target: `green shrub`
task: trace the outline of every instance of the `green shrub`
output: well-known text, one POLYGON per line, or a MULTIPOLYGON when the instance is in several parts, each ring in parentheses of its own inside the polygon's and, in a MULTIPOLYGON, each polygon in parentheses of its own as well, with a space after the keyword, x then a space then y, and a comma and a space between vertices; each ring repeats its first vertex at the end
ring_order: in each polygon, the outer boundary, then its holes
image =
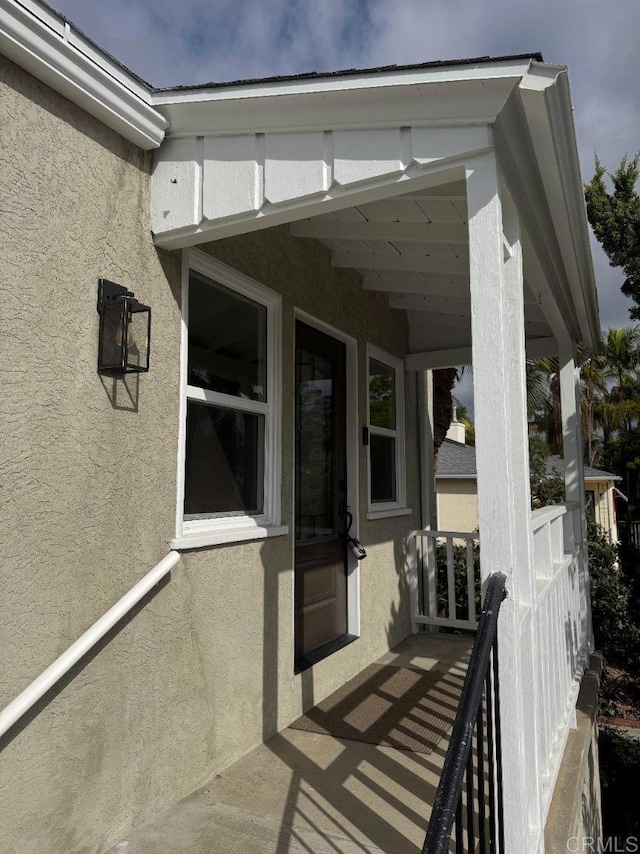
POLYGON ((599 741, 599 758, 602 798, 603 829, 605 837, 617 837, 621 839, 640 835, 640 812, 638 808, 638 798, 637 785, 640 778, 640 742, 622 734, 614 729, 606 726, 600 728, 599 741))
MULTIPOLYGON (((464 620, 469 619, 467 576, 467 561, 466 546, 460 545, 453 545, 456 612, 456 618, 464 620)), ((445 544, 439 543, 436 547, 437 581, 436 583, 438 608, 438 615, 448 615, 447 548, 445 544)), ((480 564, 480 552, 479 545, 475 542, 473 550, 476 614, 479 615, 481 606, 480 564)))
POLYGON ((611 544, 601 528, 594 522, 589 519, 588 530, 589 566, 591 582, 591 596, 594 637, 596 647, 602 651, 606 660, 634 670, 638 669, 639 631, 630 609, 630 590, 628 582, 620 562, 620 556, 617 547, 611 544))

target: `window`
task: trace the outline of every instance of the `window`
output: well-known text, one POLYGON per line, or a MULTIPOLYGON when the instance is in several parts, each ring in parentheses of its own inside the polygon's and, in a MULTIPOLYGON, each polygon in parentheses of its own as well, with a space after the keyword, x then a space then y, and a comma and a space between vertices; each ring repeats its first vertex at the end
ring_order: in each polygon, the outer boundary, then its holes
POLYGON ((188 548, 288 532, 280 526, 280 377, 281 345, 279 296, 200 251, 192 250, 186 253, 183 281, 183 379, 182 472, 179 488, 176 548, 188 548))
POLYGON ((405 490, 404 407, 404 366, 401 360, 370 345, 368 351, 368 410, 369 472, 369 518, 376 518, 407 513, 405 490))

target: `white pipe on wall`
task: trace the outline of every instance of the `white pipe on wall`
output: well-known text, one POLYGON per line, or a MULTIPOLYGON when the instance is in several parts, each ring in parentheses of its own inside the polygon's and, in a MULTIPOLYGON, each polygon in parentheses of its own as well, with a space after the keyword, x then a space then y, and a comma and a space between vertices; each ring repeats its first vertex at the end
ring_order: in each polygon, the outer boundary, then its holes
POLYGON ((173 550, 164 558, 41 674, 0 713, 0 737, 5 733, 100 640, 176 565, 180 558, 180 554, 173 550))

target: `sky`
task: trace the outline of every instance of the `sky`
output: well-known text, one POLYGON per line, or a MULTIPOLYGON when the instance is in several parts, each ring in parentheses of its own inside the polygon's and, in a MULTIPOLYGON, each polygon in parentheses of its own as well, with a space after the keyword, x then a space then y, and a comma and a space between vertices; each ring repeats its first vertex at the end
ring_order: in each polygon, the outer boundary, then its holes
MULTIPOLYGON (((100 0, 53 0, 52 5, 119 61, 157 88, 295 73, 402 64, 448 59, 541 52, 546 62, 568 65, 583 180, 591 178, 595 152, 607 169, 614 170, 622 156, 640 151, 640 51, 638 47, 640 0, 436 0, 199 0, 100 0)), ((629 325, 629 300, 621 294, 622 272, 609 266, 607 258, 592 237, 593 258, 599 297, 602 328, 629 325)))

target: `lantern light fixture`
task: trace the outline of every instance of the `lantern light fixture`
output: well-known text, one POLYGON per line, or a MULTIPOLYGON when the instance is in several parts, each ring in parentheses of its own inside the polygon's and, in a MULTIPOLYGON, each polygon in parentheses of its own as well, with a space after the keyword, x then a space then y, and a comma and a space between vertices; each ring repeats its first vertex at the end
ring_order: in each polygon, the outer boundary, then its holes
POLYGON ((147 372, 149 368, 149 359, 151 320, 151 308, 137 301, 134 294, 125 287, 105 279, 99 279, 97 309, 100 315, 99 328, 98 372, 114 374, 121 374, 147 372))

